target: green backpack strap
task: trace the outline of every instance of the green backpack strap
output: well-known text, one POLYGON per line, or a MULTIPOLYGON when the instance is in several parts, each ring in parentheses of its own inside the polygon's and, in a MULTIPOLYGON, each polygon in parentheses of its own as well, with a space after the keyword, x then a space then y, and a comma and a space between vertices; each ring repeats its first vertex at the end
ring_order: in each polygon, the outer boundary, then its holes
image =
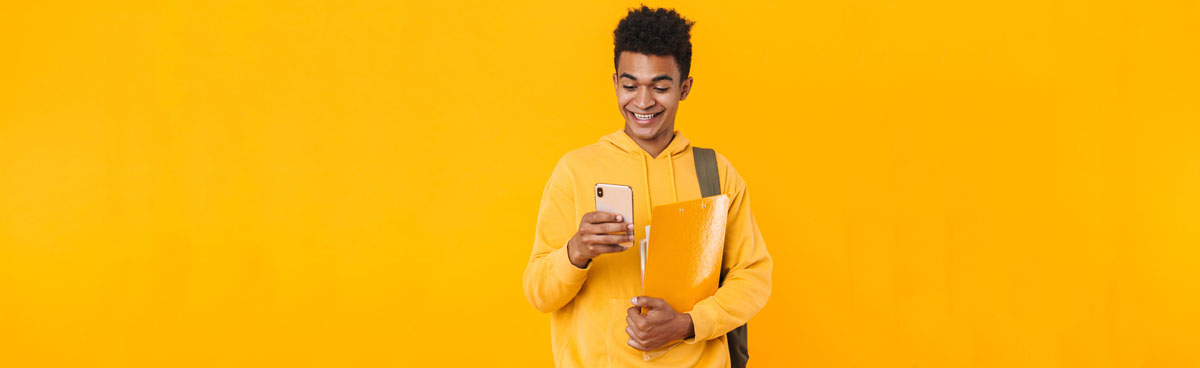
POLYGON ((697 175, 702 197, 708 197, 721 194, 720 183, 718 168, 714 150, 705 148, 693 147, 693 153, 697 175))
MULTIPOLYGON (((694 158, 696 171, 702 197, 708 197, 722 194, 718 168, 714 149, 701 148, 693 146, 692 150, 694 158)), ((726 333, 730 356, 731 366, 735 368, 745 368, 749 358, 748 353, 748 332, 747 325, 745 324, 726 333)), ((722 284, 726 275, 723 271, 719 278, 722 284)))

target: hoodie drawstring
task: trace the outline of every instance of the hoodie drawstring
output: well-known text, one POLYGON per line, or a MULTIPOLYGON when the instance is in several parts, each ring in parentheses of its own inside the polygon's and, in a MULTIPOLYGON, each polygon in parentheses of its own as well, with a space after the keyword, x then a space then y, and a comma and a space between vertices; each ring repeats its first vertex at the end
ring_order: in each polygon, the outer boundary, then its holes
POLYGON ((647 205, 646 216, 650 216, 651 212, 650 196, 650 189, 648 179, 648 165, 646 161, 647 155, 644 153, 640 153, 642 167, 643 169, 643 176, 644 186, 646 193, 646 197, 645 202, 647 205))
MULTIPOLYGON (((648 178, 648 167, 647 160, 649 155, 641 151, 640 155, 643 172, 643 182, 647 197, 646 199, 647 209, 647 214, 651 213, 651 207, 649 195, 650 189, 648 178)), ((674 171, 675 171, 673 163, 673 156, 671 152, 667 152, 668 157, 667 158, 669 165, 669 174, 671 178, 671 184, 673 203, 678 203, 677 188, 677 184, 674 171)))
POLYGON ((673 158, 671 152, 667 152, 668 154, 668 160, 670 167, 670 176, 672 180, 672 185, 673 203, 678 203, 676 184, 676 181, 674 173, 673 158))

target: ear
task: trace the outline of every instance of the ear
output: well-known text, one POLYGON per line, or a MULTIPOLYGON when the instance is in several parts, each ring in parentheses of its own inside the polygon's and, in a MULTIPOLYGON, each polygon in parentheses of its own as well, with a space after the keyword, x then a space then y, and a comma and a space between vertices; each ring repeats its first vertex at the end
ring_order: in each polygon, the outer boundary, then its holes
POLYGON ((689 76, 688 78, 681 83, 681 92, 680 99, 681 101, 686 99, 690 93, 694 82, 693 77, 689 76))
POLYGON ((614 72, 612 75, 612 79, 614 87, 614 90, 617 90, 619 87, 618 81, 619 79, 617 73, 614 72))

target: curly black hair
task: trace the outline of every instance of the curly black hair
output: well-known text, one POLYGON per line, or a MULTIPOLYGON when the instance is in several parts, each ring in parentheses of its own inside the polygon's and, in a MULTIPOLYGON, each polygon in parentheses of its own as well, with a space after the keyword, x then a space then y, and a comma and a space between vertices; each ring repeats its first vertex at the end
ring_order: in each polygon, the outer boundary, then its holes
POLYGON ((631 8, 626 16, 619 23, 614 32, 614 68, 618 67, 620 55, 623 51, 627 51, 658 56, 673 56, 681 73, 681 82, 689 77, 692 46, 690 40, 690 31, 695 22, 684 18, 673 9, 653 8, 643 5, 639 8, 631 8))

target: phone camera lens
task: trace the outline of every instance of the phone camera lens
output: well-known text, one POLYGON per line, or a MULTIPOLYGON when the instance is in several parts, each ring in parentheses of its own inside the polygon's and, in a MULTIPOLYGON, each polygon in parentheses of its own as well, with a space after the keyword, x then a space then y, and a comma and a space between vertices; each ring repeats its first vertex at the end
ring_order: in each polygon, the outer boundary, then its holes
POLYGON ((603 197, 604 193, 603 192, 603 188, 597 188, 597 196, 599 197, 603 197))

